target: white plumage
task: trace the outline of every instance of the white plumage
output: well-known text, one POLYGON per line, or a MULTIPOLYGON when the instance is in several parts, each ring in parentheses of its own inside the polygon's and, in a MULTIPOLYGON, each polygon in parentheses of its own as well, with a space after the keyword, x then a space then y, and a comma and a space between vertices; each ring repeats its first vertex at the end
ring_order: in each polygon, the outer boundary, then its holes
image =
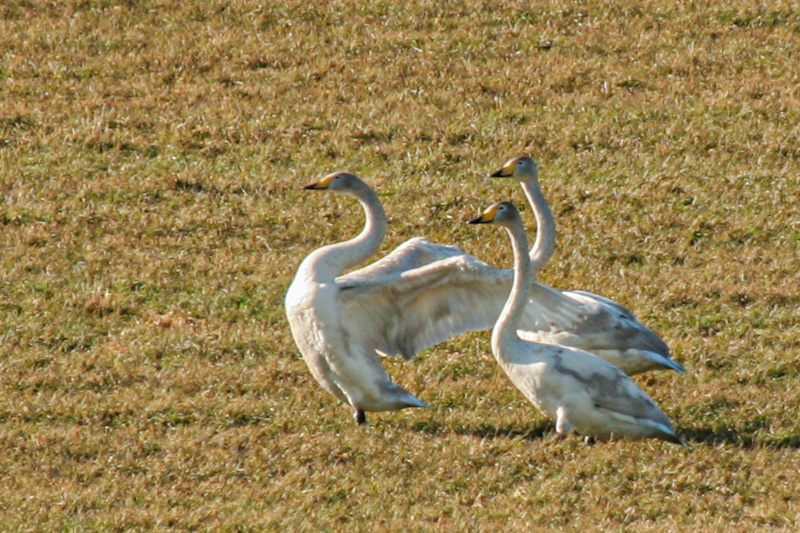
MULTIPOLYGON (((384 335, 377 350, 386 355, 401 355, 409 359, 420 351, 467 331, 492 328, 510 290, 513 270, 493 268, 453 246, 434 244, 423 238, 412 238, 382 259, 368 266, 337 278, 342 287, 371 287, 366 298, 372 299, 368 306, 356 302, 355 307, 366 315, 365 320, 379 322, 385 317, 394 316, 390 329, 387 325, 375 326, 384 335), (400 296, 403 305, 395 306, 403 279, 418 289, 409 296, 400 296), (474 314, 466 306, 472 301, 482 301, 481 312, 474 314), (424 286, 434 274, 438 277, 434 286, 424 286), (375 287, 386 288, 376 295, 375 287), (384 310, 375 314, 377 308, 384 310)), ((538 282, 534 282, 519 333, 525 338, 579 348, 604 358, 630 375, 649 370, 670 368, 683 373, 683 366, 669 358, 669 348, 658 335, 635 319, 633 313, 607 298, 583 291, 560 291, 538 282)), ((539 188, 536 164, 529 156, 511 159, 491 177, 512 177, 520 181, 537 219, 537 237, 530 254, 535 275, 547 264, 555 248, 555 226, 551 212, 539 188)))
POLYGON ((366 213, 365 229, 353 240, 321 247, 303 260, 286 294, 285 306, 293 337, 313 376, 323 388, 354 408, 359 424, 365 421, 365 411, 397 410, 407 407, 427 407, 424 403, 392 382, 383 369, 376 352, 410 357, 422 350, 466 331, 487 328, 497 317, 503 301, 495 302, 507 283, 505 274, 452 247, 438 246, 421 239, 413 239, 400 246, 394 255, 346 276, 339 276, 343 271, 362 262, 377 251, 386 232, 386 218, 377 196, 357 177, 348 173, 335 173, 306 188, 346 194, 357 198, 366 213), (465 309, 476 308, 487 301, 492 302, 479 313, 464 313, 465 309), (435 262, 431 257, 446 257, 435 262))
MULTIPOLYGON (((467 331, 490 329, 497 320, 511 286, 514 271, 492 267, 452 246, 437 245, 422 238, 411 239, 377 262, 348 274, 341 273, 366 260, 377 251, 385 235, 386 219, 377 196, 356 176, 346 173, 334 173, 308 188, 347 194, 358 199, 366 214, 365 229, 356 237, 348 241, 322 247, 311 254, 302 262, 287 292, 285 305, 293 337, 312 374, 324 389, 354 407, 359 423, 365 420, 364 411, 400 410, 405 407, 424 407, 424 403, 392 382, 385 372, 376 353, 410 358, 421 351, 467 331)), ((612 302, 604 306, 599 296, 583 298, 581 292, 563 293, 534 281, 520 325, 522 331, 552 342, 577 345, 614 361, 608 354, 635 354, 626 360, 642 360, 641 353, 658 353, 667 349, 655 334, 625 314, 627 310, 612 302)), ((533 257, 548 257, 546 240, 532 251, 533 257)), ((625 371, 640 370, 627 365, 625 371)))
MULTIPOLYGON (((575 347, 592 353, 608 361, 630 375, 650 370, 670 369, 683 373, 684 369, 680 364, 670 358, 669 348, 657 334, 636 320, 633 313, 621 305, 607 298, 585 291, 562 291, 556 307, 561 308, 571 307, 574 314, 581 318, 573 323, 560 323, 556 320, 548 319, 546 325, 530 329, 526 323, 522 323, 522 336, 527 339, 575 347)), ((556 229, 553 215, 539 187, 537 165, 530 156, 521 156, 510 160, 489 177, 512 178, 519 181, 529 202, 533 209, 537 224, 536 239, 530 253, 534 278, 545 267, 554 253, 556 229)), ((550 310, 546 306, 543 311, 546 317, 550 310)))
POLYGON ((508 299, 492 332, 492 350, 498 362, 515 386, 540 410, 555 419, 557 433, 563 437, 573 428, 588 436, 599 438, 617 436, 636 439, 652 437, 687 446, 675 433, 669 419, 641 389, 624 373, 609 363, 587 352, 569 347, 522 340, 516 332, 522 325, 527 302, 527 294, 533 283, 533 267, 529 257, 525 232, 519 213, 514 205, 508 202, 502 202, 492 206, 470 223, 490 223, 505 226, 511 238, 514 252, 514 280, 508 299))
POLYGON ((345 242, 325 246, 313 252, 302 261, 285 297, 285 307, 294 339, 313 376, 323 388, 355 409, 357 423, 365 423, 364 411, 398 410, 407 407, 426 407, 426 404, 391 381, 381 365, 368 339, 358 334, 358 326, 343 309, 341 288, 334 278, 343 271, 361 262, 374 253, 382 241, 386 227, 386 220, 378 199, 370 189, 354 175, 346 173, 334 173, 305 188, 338 192, 354 196, 363 206, 367 216, 365 228, 357 237, 345 242))

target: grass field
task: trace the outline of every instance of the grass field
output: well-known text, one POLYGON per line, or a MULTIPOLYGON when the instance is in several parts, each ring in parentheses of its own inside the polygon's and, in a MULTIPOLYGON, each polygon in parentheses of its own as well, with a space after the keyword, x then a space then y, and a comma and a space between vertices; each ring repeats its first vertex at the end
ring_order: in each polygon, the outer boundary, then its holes
POLYGON ((8 0, 0 6, 0 528, 5 531, 419 531, 528 531, 533 529, 669 531, 794 530, 800 518, 800 8, 795 2, 588 2, 440 1, 391 2, 8 0), (576 436, 557 442, 552 425, 511 386, 491 356, 488 332, 468 334, 427 351, 411 362, 386 361, 387 372, 434 408, 371 415, 368 427, 355 427, 349 409, 316 385, 291 340, 282 300, 297 264, 310 250, 358 233, 364 220, 355 201, 301 190, 301 186, 335 170, 352 170, 377 189, 391 222, 383 254, 413 235, 453 244, 493 264, 508 266, 512 255, 504 233, 462 223, 496 200, 524 201, 517 185, 483 180, 485 173, 522 152, 538 158, 542 186, 558 220, 558 250, 540 279, 559 288, 587 289, 620 301, 666 340, 687 373, 648 373, 635 379, 669 415, 692 451, 659 442, 615 442, 587 446, 576 436))

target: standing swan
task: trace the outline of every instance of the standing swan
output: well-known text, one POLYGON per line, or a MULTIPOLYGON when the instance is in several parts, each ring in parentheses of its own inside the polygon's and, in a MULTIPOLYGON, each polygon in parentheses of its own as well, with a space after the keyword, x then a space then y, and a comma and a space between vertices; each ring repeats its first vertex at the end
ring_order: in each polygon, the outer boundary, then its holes
POLYGON ((366 213, 366 225, 362 232, 351 240, 318 248, 303 260, 286 294, 285 306, 293 337, 312 374, 324 389, 354 407, 356 423, 366 423, 365 411, 380 411, 397 410, 409 407, 428 407, 425 403, 392 382, 385 372, 367 339, 352 334, 347 315, 342 313, 341 288, 335 278, 345 270, 360 263, 376 252, 382 241, 386 230, 385 214, 375 193, 352 173, 337 172, 327 176, 320 181, 304 188, 342 193, 357 198, 366 213))
POLYGON ((514 254, 514 277, 511 292, 493 330, 491 340, 492 350, 498 362, 514 384, 537 408, 556 420, 556 432, 563 437, 573 428, 589 437, 607 438, 613 435, 636 439, 652 437, 687 446, 674 432, 670 420, 634 382, 613 365, 584 351, 569 347, 522 340, 516 334, 527 303, 527 295, 533 283, 533 270, 524 229, 518 210, 509 202, 501 202, 490 207, 470 224, 489 223, 504 226, 511 237, 514 254))
POLYGON ((352 406, 358 423, 365 423, 365 411, 384 411, 427 406, 391 381, 384 371, 377 354, 412 357, 418 352, 466 331, 488 329, 496 321, 510 286, 509 271, 494 268, 452 247, 437 245, 420 238, 409 240, 384 259, 346 275, 340 275, 343 271, 360 263, 376 252, 386 233, 386 219, 378 198, 366 184, 352 174, 339 172, 329 175, 306 189, 346 194, 358 199, 366 214, 366 226, 355 239, 319 248, 303 260, 286 294, 285 307, 293 337, 313 376, 325 390, 352 406))
MULTIPOLYGON (((534 329, 523 323, 524 337, 531 340, 575 347, 592 353, 608 361, 629 375, 652 370, 670 369, 683 373, 684 369, 679 363, 670 358, 669 348, 657 334, 636 320, 632 312, 610 299, 584 291, 563 291, 558 306, 571 307, 574 313, 580 316, 580 320, 572 323, 559 323, 549 319, 534 329)), ((539 187, 537 165, 530 156, 521 156, 510 160, 498 170, 488 176, 496 178, 512 178, 519 181, 527 198, 533 209, 537 225, 536 239, 530 253, 533 277, 537 276, 550 259, 555 249, 555 238, 556 230, 553 215, 539 187)), ((545 307, 544 314, 549 314, 545 307)))

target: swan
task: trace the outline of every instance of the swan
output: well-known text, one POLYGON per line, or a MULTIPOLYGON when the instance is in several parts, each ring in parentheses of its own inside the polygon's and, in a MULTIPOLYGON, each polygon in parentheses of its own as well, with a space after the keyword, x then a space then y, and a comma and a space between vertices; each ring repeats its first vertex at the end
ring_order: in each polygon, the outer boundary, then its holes
POLYGON ((675 434, 669 419, 644 392, 623 372, 608 362, 585 351, 571 347, 524 340, 517 335, 528 302, 527 295, 533 284, 533 265, 528 255, 528 246, 524 227, 517 208, 511 202, 501 202, 491 206, 469 224, 495 224, 503 226, 511 237, 514 254, 514 275, 512 288, 505 305, 492 331, 491 343, 492 351, 499 364, 516 387, 541 411, 555 419, 557 434, 563 438, 573 428, 587 437, 605 439, 614 436, 636 439, 657 438, 688 447, 682 439, 675 434))
POLYGON ((425 403, 392 382, 381 365, 378 354, 413 357, 416 353, 466 331, 488 329, 497 318, 505 297, 503 288, 508 286, 506 272, 488 265, 452 246, 437 245, 420 238, 411 239, 382 260, 343 276, 342 272, 364 261, 377 251, 386 233, 386 217, 377 196, 361 179, 350 173, 336 171, 304 189, 349 195, 359 201, 366 215, 365 227, 359 235, 347 241, 322 247, 309 254, 300 264, 285 296, 285 309, 293 338, 312 375, 324 389, 354 408, 357 424, 366 423, 366 411, 398 410, 408 407, 428 407, 425 403))
MULTIPOLYGON (((522 323, 523 338, 536 341, 575 347, 592 353, 608 361, 629 375, 652 370, 674 370, 683 374, 684 368, 671 358, 669 348, 657 334, 637 320, 632 312, 610 299, 585 291, 561 291, 560 307, 572 307, 572 313, 581 317, 578 321, 571 323, 560 323, 549 319, 533 328, 522 323)), ((554 253, 556 229, 552 213, 541 191, 538 180, 538 168, 532 157, 526 155, 510 159, 498 170, 488 175, 493 178, 513 178, 520 182, 526 197, 533 209, 537 225, 536 239, 530 253, 534 279, 548 262, 554 253)), ((546 308, 542 310, 547 317, 548 312, 546 308)))
POLYGON ((292 335, 312 375, 325 390, 354 407, 356 424, 364 424, 366 420, 365 411, 382 411, 402 409, 408 407, 428 407, 423 402, 390 380, 367 340, 357 334, 357 324, 353 324, 342 305, 342 286, 336 282, 336 276, 344 270, 360 263, 377 251, 386 231, 386 218, 377 196, 357 177, 350 173, 338 172, 329 175, 304 189, 336 192, 355 197, 361 204, 366 214, 366 225, 359 235, 347 241, 322 247, 314 251, 301 262, 285 296, 285 307, 292 335))

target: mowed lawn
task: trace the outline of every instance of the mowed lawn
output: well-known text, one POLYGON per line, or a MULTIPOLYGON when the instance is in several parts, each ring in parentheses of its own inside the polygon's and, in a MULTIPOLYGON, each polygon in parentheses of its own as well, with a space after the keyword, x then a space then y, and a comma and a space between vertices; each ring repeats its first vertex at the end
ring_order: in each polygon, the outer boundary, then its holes
POLYGON ((0 531, 468 531, 595 530, 668 531, 795 530, 800 517, 800 8, 795 2, 701 2, 433 1, 395 2, 7 0, 0 10, 0 531), (355 427, 351 410, 314 383, 293 342, 283 309, 283 296, 298 264, 312 250, 360 232, 364 218, 356 201, 301 189, 329 172, 349 169, 374 187, 386 207, 390 227, 381 255, 414 235, 458 246, 490 263, 509 267, 512 255, 504 232, 463 224, 493 202, 510 198, 522 206, 531 237, 536 227, 517 184, 483 178, 509 158, 526 153, 534 156, 558 226, 558 250, 539 279, 558 288, 591 290, 622 303, 665 339, 687 374, 652 372, 634 379, 667 413, 692 450, 656 441, 585 444, 578 435, 557 441, 553 426, 508 381, 491 355, 488 332, 473 332, 426 351, 412 361, 384 361, 390 376, 433 408, 370 415, 367 427, 355 427))

